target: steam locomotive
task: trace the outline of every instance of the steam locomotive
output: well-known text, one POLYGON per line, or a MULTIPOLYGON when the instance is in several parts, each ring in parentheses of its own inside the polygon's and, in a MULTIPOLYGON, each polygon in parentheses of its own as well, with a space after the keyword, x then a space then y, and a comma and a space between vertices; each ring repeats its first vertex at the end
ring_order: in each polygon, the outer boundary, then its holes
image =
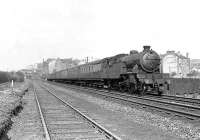
POLYGON ((93 86, 101 88, 116 89, 116 90, 125 91, 131 94, 139 94, 141 95, 149 92, 160 95, 164 93, 164 92, 168 90, 170 81, 169 80, 169 74, 161 73, 160 64, 161 60, 159 55, 148 46, 144 46, 142 53, 135 50, 130 51, 130 54, 119 54, 115 56, 106 58, 96 61, 88 63, 71 68, 56 72, 48 76, 47 80, 53 81, 60 82, 75 84, 83 86, 93 86))

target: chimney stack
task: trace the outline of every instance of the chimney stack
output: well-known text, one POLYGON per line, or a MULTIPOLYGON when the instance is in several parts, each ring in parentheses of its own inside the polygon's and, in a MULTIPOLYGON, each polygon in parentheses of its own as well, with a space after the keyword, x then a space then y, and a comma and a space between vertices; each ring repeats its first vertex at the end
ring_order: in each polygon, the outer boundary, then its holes
POLYGON ((150 50, 150 47, 152 46, 146 46, 148 45, 144 46, 143 47, 144 51, 149 50, 150 50))
POLYGON ((189 53, 187 51, 186 56, 188 59, 189 57, 189 53))

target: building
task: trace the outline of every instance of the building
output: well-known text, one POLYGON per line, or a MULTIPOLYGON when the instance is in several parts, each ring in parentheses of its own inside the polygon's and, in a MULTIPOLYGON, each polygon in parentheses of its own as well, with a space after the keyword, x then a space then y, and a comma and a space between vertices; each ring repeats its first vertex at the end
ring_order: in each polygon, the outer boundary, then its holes
POLYGON ((42 73, 43 69, 43 64, 41 63, 36 63, 37 67, 35 71, 38 73, 42 73))
POLYGON ((56 65, 57 67, 56 61, 58 60, 52 60, 51 62, 50 60, 48 67, 49 65, 48 69, 49 67, 49 74, 54 73, 56 70, 56 65))
POLYGON ((167 51, 165 54, 161 55, 162 60, 161 63, 161 69, 163 73, 168 73, 173 77, 177 77, 181 78, 183 77, 187 77, 187 74, 191 73, 190 72, 190 58, 188 58, 188 53, 184 56, 178 52, 177 53, 174 51, 167 51))
POLYGON ((72 67, 71 63, 70 63, 64 59, 56 58, 58 59, 53 60, 50 62, 49 63, 49 74, 53 73, 57 71, 59 71, 72 67))
POLYGON ((31 69, 21 69, 23 70, 19 70, 25 75, 25 78, 30 78, 33 72, 33 70, 31 69))
POLYGON ((71 68, 80 64, 81 61, 77 59, 67 58, 63 59, 62 58, 63 64, 64 62, 66 64, 66 68, 71 68))
POLYGON ((30 70, 32 70, 33 71, 35 67, 33 66, 35 65, 29 65, 25 67, 25 69, 30 70))
POLYGON ((56 58, 58 59, 52 58, 48 58, 45 62, 44 59, 42 63, 37 63, 33 65, 32 66, 33 71, 38 73, 40 76, 45 77, 49 74, 53 73, 57 71, 60 71, 64 69, 70 68, 76 66, 80 64, 80 60, 76 59, 69 58, 65 59, 56 58))
POLYGON ((43 66, 42 70, 43 68, 43 73, 44 75, 48 75, 49 73, 49 63, 47 61, 43 61, 42 65, 43 63, 42 67, 43 66))
POLYGON ((191 70, 200 72, 200 59, 191 59, 190 63, 191 65, 191 70))

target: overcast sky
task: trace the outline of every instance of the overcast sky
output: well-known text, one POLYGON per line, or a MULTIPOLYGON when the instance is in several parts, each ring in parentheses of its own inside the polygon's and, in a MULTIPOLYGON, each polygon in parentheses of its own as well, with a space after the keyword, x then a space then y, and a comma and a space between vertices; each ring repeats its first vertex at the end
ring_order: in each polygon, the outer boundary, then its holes
POLYGON ((151 45, 153 49, 159 53, 163 53, 168 50, 180 51, 184 56, 187 51, 191 58, 200 58, 200 7, 200 0, 0 0, 0 70, 15 70, 23 68, 28 65, 39 62, 50 57, 70 58, 69 57, 82 59, 87 56, 92 56, 96 58, 101 58, 114 55, 120 53, 127 53, 133 49, 141 51, 143 45, 151 45))

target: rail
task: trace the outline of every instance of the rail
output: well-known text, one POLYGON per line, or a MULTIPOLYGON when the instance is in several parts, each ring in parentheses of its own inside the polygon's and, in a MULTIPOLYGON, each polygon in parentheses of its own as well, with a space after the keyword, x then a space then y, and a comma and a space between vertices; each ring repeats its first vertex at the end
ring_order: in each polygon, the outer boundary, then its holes
POLYGON ((99 130, 100 130, 100 132, 106 135, 106 137, 112 140, 121 140, 121 138, 120 138, 105 128, 93 120, 89 117, 84 114, 79 110, 74 107, 69 103, 65 101, 59 97, 57 96, 50 90, 46 87, 45 86, 41 86, 47 91, 62 102, 64 104, 69 107, 82 117, 84 119, 88 121, 93 126, 99 130))
POLYGON ((79 86, 74 86, 74 87, 70 85, 68 88, 79 90, 87 92, 94 94, 94 93, 98 95, 115 99, 127 102, 127 103, 136 104, 137 104, 149 107, 158 109, 164 111, 172 113, 170 112, 172 112, 177 114, 186 116, 186 117, 191 119, 193 120, 198 118, 198 119, 200 118, 200 114, 188 112, 189 111, 184 111, 180 109, 171 108, 164 105, 156 105, 151 103, 145 102, 143 102, 147 100, 150 101, 154 101, 152 102, 157 103, 155 102, 165 104, 176 106, 183 107, 187 108, 186 107, 193 109, 199 109, 199 107, 197 106, 186 105, 177 103, 170 102, 166 102, 153 99, 146 99, 142 97, 135 96, 123 94, 117 94, 122 97, 118 97, 117 98, 116 94, 108 91, 104 91, 90 88, 82 88, 82 90, 80 86, 78 89, 76 88, 79 86), (132 99, 139 99, 142 101, 134 100, 132 99))
POLYGON ((51 140, 48 130, 45 120, 43 115, 39 101, 36 93, 36 89, 34 87, 34 93, 37 104, 41 119, 43 127, 45 134, 46 140, 51 140))

